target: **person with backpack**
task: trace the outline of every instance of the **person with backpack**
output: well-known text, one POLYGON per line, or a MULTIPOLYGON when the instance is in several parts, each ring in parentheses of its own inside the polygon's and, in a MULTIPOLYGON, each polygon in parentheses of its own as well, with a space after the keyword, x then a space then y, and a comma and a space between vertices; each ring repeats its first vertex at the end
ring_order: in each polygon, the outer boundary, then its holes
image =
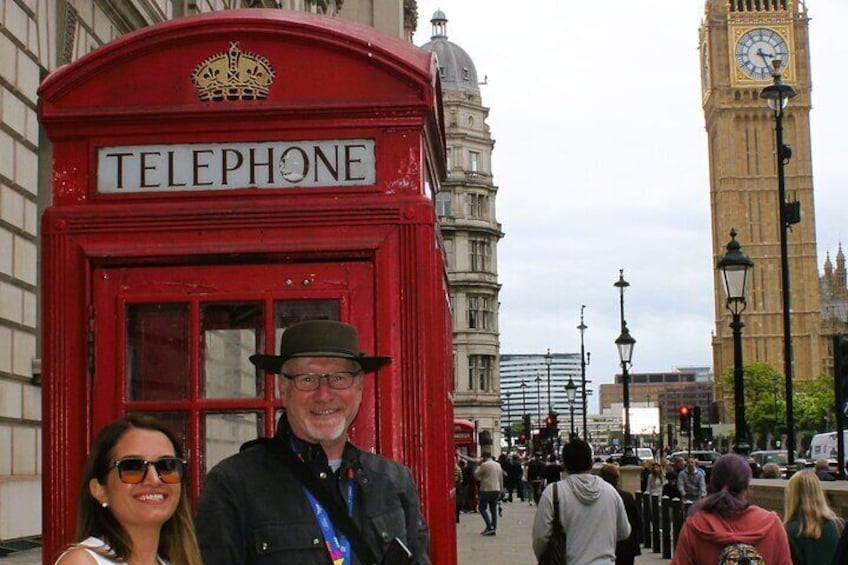
POLYGON ((755 505, 748 500, 748 489, 752 476, 751 469, 746 459, 736 454, 728 454, 720 457, 713 467, 707 487, 707 496, 693 506, 683 527, 670 565, 735 565, 743 563, 754 565, 793 565, 787 535, 778 514, 755 505))
POLYGON ((794 474, 788 481, 786 487, 784 510, 784 521, 788 536, 794 565, 808 565, 829 564, 833 561, 843 524, 841 518, 830 508, 818 478, 814 472, 800 472, 794 474))

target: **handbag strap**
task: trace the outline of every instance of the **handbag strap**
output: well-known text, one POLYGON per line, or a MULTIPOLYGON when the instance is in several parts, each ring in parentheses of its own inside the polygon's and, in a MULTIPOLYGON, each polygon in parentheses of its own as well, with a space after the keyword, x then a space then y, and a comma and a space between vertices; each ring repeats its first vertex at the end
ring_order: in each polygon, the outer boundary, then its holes
POLYGON ((552 494, 553 498, 553 508, 554 516, 553 533, 557 533, 557 531, 564 531, 561 522, 560 524, 559 511, 558 482, 553 484, 553 490, 552 494))
POLYGON ((329 493, 324 485, 309 469, 301 459, 293 455, 279 436, 275 436, 264 442, 267 449, 283 463, 300 483, 316 498, 329 514, 332 522, 349 540, 354 553, 365 563, 377 565, 378 561, 373 551, 365 540, 360 530, 350 517, 344 507, 329 493))

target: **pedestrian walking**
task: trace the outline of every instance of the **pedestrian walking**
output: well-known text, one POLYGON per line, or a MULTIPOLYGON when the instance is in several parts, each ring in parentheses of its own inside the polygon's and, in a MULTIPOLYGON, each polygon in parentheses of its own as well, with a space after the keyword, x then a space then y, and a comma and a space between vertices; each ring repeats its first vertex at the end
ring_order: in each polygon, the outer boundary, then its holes
POLYGON ((706 493, 705 474, 701 471, 697 465, 697 460, 694 458, 689 458, 686 462, 686 466, 678 475, 678 489, 681 497, 685 500, 696 502, 702 498, 706 493))
POLYGON ((619 466, 612 464, 604 464, 599 471, 599 476, 612 486, 613 486, 623 501, 631 531, 629 536, 624 540, 619 541, 616 545, 615 560, 616 565, 633 565, 636 556, 641 554, 642 524, 641 516, 636 504, 635 498, 632 493, 619 489, 620 475, 619 466))
POLYGON ((500 464, 493 460, 490 452, 484 451, 482 455, 483 462, 474 470, 474 477, 480 482, 480 499, 479 503, 480 513, 485 523, 485 528, 480 534, 490 536, 496 535, 499 514, 498 506, 504 482, 503 470, 500 464))
POLYGON ((553 489, 557 490, 560 523, 565 531, 567 563, 584 564, 611 565, 615 563, 616 542, 627 538, 631 531, 623 501, 614 488, 599 477, 590 473, 593 465, 591 448, 584 440, 576 439, 566 444, 563 450, 564 465, 568 474, 565 478, 546 487, 538 504, 532 530, 532 547, 537 558, 541 557, 552 535, 554 521, 553 502, 553 489))

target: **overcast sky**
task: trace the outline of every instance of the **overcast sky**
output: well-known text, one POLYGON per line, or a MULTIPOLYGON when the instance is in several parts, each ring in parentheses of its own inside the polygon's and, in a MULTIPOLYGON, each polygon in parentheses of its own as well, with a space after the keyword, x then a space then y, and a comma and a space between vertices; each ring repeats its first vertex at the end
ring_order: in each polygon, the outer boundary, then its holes
MULTIPOLYGON (((614 340, 619 334, 617 279, 620 267, 631 286, 625 294, 625 316, 635 343, 632 372, 667 371, 679 366, 712 365, 711 342, 714 320, 708 163, 699 74, 698 31, 704 12, 703 0, 539 0, 525 4, 501 0, 418 0, 419 20, 415 43, 420 46, 431 38, 431 14, 440 7, 448 17, 447 38, 472 56, 481 82, 483 103, 491 109, 488 122, 496 142, 492 165, 497 192, 497 216, 506 235, 498 245, 501 353, 579 352, 579 308, 585 303, 586 345, 592 360, 586 372, 594 390, 620 370, 614 340)), ((812 139, 819 271, 829 249, 832 258, 840 240, 848 246, 848 140, 847 47, 841 40, 848 15, 847 0, 809 0, 813 88, 812 139)))

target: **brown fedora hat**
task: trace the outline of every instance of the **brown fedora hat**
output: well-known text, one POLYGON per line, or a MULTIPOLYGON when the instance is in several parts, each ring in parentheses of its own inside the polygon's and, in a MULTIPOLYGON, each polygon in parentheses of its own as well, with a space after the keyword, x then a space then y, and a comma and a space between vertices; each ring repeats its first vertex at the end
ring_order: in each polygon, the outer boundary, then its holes
POLYGON ((364 372, 370 372, 390 362, 391 358, 382 356, 368 356, 359 351, 359 336, 355 327, 341 322, 328 320, 309 320, 292 325, 283 331, 279 355, 265 355, 257 354, 250 356, 249 360, 257 367, 275 373, 279 373, 284 363, 291 358, 306 357, 329 357, 349 359, 357 362, 364 372))

